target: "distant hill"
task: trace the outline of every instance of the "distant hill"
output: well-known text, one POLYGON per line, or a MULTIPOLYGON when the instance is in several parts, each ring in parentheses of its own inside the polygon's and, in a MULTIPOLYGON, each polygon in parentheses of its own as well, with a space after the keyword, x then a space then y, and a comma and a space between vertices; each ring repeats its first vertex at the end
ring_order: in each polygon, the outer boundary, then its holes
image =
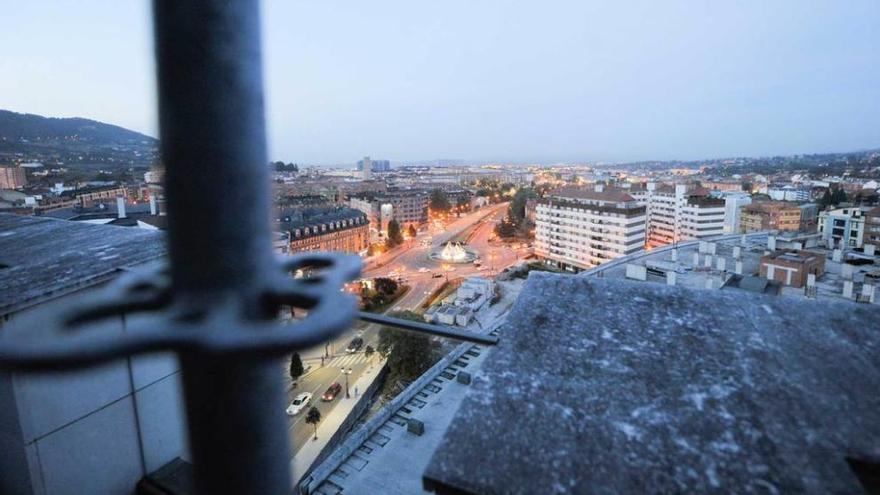
POLYGON ((156 162, 158 154, 158 139, 114 125, 82 118, 57 118, 0 110, 0 160, 5 161, 22 159, 69 165, 149 165, 156 162))
POLYGON ((117 126, 83 118, 59 118, 47 117, 31 114, 23 114, 0 109, 0 140, 8 141, 52 141, 81 142, 95 144, 155 144, 157 139, 117 126))

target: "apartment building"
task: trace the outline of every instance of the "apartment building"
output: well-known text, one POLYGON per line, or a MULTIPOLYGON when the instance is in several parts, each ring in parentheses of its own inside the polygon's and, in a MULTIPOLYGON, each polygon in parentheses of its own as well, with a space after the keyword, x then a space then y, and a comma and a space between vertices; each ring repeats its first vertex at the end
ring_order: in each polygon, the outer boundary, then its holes
POLYGON ((289 240, 289 252, 293 253, 307 251, 336 251, 357 254, 365 251, 369 246, 370 239, 369 224, 366 215, 360 211, 349 208, 321 208, 301 211, 284 212, 279 219, 279 230, 287 235, 289 240))
POLYGON ((871 244, 880 248, 880 207, 876 207, 866 212, 866 217, 863 240, 864 244, 871 244))
POLYGON ((867 213, 873 209, 869 207, 855 207, 851 206, 823 211, 819 213, 818 231, 829 247, 861 248, 864 242, 867 213))
POLYGON ((0 189, 18 189, 27 185, 27 179, 25 169, 19 166, 0 166, 0 189))
POLYGON ((645 189, 637 193, 636 199, 646 207, 646 243, 648 247, 655 247, 683 241, 694 240, 723 234, 725 222, 725 200, 711 197, 707 189, 690 184, 662 185, 648 183, 645 189))
POLYGON ((388 191, 377 193, 361 193, 349 195, 349 207, 362 211, 369 218, 370 226, 380 232, 386 232, 388 222, 392 219, 396 220, 403 228, 408 228, 411 224, 417 228, 428 221, 428 210, 429 192, 423 189, 389 189, 388 191))
POLYGON ((792 203, 780 201, 766 201, 752 204, 743 207, 741 212, 739 233, 747 233, 764 231, 768 230, 795 231, 801 230, 803 211, 798 205, 792 203))
POLYGON ((587 269, 618 257, 630 254, 643 249, 645 241, 645 207, 638 204, 637 200, 622 190, 605 188, 599 184, 594 188, 565 187, 551 192, 537 203, 536 212, 535 254, 552 265, 573 271, 587 269))

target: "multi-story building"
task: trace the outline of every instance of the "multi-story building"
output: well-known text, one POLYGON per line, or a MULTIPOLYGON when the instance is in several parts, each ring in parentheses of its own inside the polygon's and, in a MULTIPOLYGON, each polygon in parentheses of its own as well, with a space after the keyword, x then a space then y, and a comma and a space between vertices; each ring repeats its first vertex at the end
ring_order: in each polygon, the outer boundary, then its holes
POLYGON ((98 187, 89 187, 65 191, 61 193, 61 198, 75 198, 77 205, 84 208, 92 206, 99 203, 103 203, 107 204, 115 202, 117 197, 128 197, 127 189, 123 186, 100 186, 98 187))
POLYGON ((863 244, 871 244, 880 249, 880 207, 876 207, 867 211, 865 218, 865 223, 863 239, 863 244))
POLYGON ((797 231, 801 229, 803 212, 797 204, 779 201, 764 201, 742 207, 739 233, 749 233, 769 230, 790 231, 797 231))
POLYGON ((278 218, 280 232, 286 232, 289 240, 289 252, 293 253, 305 251, 335 251, 359 254, 367 250, 370 241, 369 224, 366 216, 363 212, 349 208, 321 208, 308 210, 286 211, 278 218))
POLYGON ((732 192, 739 192, 743 191, 742 183, 741 181, 719 180, 701 180, 701 186, 709 190, 715 191, 732 192))
POLYGON ((873 209, 869 207, 844 207, 831 210, 826 210, 819 213, 818 230, 828 247, 840 247, 859 248, 863 246, 867 213, 873 209))
POLYGON ((360 170, 361 171, 363 180, 371 180, 372 168, 372 163, 370 157, 366 157, 361 161, 359 162, 360 170))
POLYGON ((648 248, 724 234, 725 210, 725 200, 710 197, 706 188, 686 184, 664 185, 649 182, 644 190, 637 193, 637 199, 646 206, 647 221, 646 228, 646 243, 648 248))
POLYGON ((19 166, 0 166, 0 189, 18 189, 24 187, 27 183, 26 173, 24 168, 19 166))
POLYGON ((817 222, 819 210, 819 205, 815 203, 805 203, 798 206, 801 211, 801 215, 800 230, 806 232, 815 232, 817 228, 817 222))
POLYGON ((811 193, 809 189, 805 188, 800 188, 789 185, 778 187, 770 187, 767 189, 767 193, 773 200, 784 201, 794 201, 798 202, 809 201, 811 198, 811 193))
POLYGON ((417 228, 428 221, 428 209, 429 193, 422 189, 391 189, 381 193, 370 193, 350 194, 348 205, 365 213, 369 219, 371 227, 380 232, 386 232, 388 223, 393 219, 397 221, 402 228, 408 228, 411 224, 417 228))
POLYGON ((390 161, 388 160, 370 160, 368 156, 363 160, 359 160, 357 163, 357 171, 364 171, 364 165, 368 160, 371 164, 371 171, 376 172, 387 172, 391 170, 390 161))
POLYGON ((725 207, 724 233, 736 233, 740 231, 741 213, 742 207, 751 204, 752 200, 750 194, 743 192, 732 192, 724 195, 725 207))
POLYGON ((621 190, 597 186, 593 189, 585 188, 567 187, 548 193, 546 197, 538 201, 536 208, 535 254, 555 266, 574 271, 587 269, 615 258, 633 253, 644 248, 645 240, 645 207, 640 205, 632 196, 621 190))

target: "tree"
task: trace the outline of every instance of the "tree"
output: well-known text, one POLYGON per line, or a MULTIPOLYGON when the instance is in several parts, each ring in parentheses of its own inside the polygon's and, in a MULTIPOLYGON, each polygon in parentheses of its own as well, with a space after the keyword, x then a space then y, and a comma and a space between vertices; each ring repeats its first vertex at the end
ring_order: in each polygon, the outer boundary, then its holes
POLYGON ((822 197, 820 200, 820 204, 823 208, 823 209, 828 207, 832 205, 833 201, 833 196, 831 192, 830 188, 826 188, 822 197))
POLYGON ((304 367, 301 359, 299 353, 293 353, 291 357, 289 373, 291 378, 294 382, 304 373, 304 367))
POLYGON ((429 208, 434 211, 442 212, 446 212, 450 211, 452 207, 445 192, 441 189, 438 188, 431 191, 429 201, 429 208))
POLYGON ((398 289, 399 285, 396 281, 390 278, 381 277, 374 279, 374 286, 377 292, 387 295, 391 295, 395 293, 398 289))
MULTIPOLYGON (((387 358, 391 381, 399 379, 412 380, 419 376, 433 364, 434 360, 433 346, 429 337, 425 334, 387 327, 383 327, 379 333, 379 342, 376 349, 382 357, 387 358)), ((389 316, 420 322, 424 321, 421 316, 411 311, 392 312, 389 316)))
POLYGON ((414 239, 417 235, 417 231, 413 224, 410 224, 408 228, 408 231, 409 237, 414 239))
POLYGON ((401 231, 399 223, 393 218, 388 224, 387 233, 386 245, 390 248, 400 245, 403 241, 403 237, 401 231))
POLYGON ((527 188, 522 188, 515 193, 513 198, 508 207, 508 217, 513 224, 520 225, 525 217, 525 212, 527 201, 536 197, 537 196, 534 190, 527 188))
POLYGON ((306 417, 306 423, 313 425, 314 429, 314 436, 313 440, 317 440, 317 426, 321 419, 321 413, 316 407, 312 406, 309 410, 306 417))

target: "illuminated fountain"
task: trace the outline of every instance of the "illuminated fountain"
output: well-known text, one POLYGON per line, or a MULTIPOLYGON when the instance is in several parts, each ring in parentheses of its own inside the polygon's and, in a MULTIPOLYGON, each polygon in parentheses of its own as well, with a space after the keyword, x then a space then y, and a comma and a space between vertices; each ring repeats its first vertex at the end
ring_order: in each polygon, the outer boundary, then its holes
POLYGON ((445 244, 442 250, 432 252, 429 256, 432 260, 455 263, 465 263, 470 262, 476 259, 477 255, 473 252, 466 249, 459 243, 454 243, 450 242, 445 244))
POLYGON ((450 261, 457 262, 465 260, 467 256, 467 252, 462 247, 460 243, 452 244, 454 243, 447 243, 443 249, 441 253, 440 258, 446 261, 450 261))

